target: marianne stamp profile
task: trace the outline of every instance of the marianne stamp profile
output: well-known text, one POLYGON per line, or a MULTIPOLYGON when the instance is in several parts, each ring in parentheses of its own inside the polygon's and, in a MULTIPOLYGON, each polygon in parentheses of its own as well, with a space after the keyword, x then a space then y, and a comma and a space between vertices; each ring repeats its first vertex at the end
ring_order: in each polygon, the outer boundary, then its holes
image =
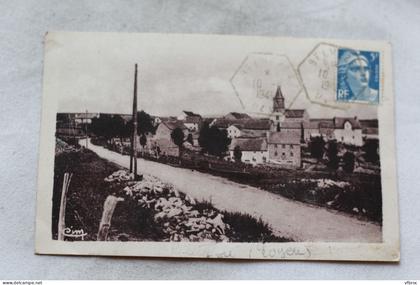
POLYGON ((379 104, 379 87, 380 79, 379 62, 380 58, 378 52, 368 51, 361 51, 342 48, 338 49, 337 96, 337 101, 358 102, 362 102, 375 104, 379 104))

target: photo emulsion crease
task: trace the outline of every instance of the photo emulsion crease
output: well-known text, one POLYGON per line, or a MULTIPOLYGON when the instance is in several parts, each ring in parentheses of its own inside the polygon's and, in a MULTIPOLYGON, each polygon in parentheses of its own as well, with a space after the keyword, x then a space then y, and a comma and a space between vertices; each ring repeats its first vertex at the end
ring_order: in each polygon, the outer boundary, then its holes
POLYGON ((383 42, 200 35, 78 33, 57 33, 46 34, 45 45, 44 87, 38 190, 37 254, 107 255, 213 258, 399 261, 398 217, 395 160, 392 76, 389 44, 383 42))

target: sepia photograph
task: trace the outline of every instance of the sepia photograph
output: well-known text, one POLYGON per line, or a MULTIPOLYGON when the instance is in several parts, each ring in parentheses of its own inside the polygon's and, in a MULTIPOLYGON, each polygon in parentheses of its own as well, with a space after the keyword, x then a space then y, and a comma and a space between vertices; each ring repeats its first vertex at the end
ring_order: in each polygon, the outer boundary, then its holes
POLYGON ((386 43, 258 37, 148 34, 48 33, 45 38, 44 87, 38 198, 37 253, 225 258, 372 260, 395 261, 399 259, 397 208, 395 204, 396 191, 392 109, 393 105, 389 47, 386 43))

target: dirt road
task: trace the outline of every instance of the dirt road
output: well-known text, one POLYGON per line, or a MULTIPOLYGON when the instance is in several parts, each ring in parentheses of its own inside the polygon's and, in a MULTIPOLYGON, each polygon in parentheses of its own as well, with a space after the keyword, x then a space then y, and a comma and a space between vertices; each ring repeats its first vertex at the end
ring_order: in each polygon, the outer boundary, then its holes
MULTIPOLYGON (((227 179, 187 169, 178 168, 155 162, 138 159, 138 167, 139 173, 144 173, 156 176, 163 181, 172 184, 181 191, 200 201, 205 200, 210 201, 218 209, 233 212, 247 213, 270 224, 275 234, 299 241, 313 242, 318 241, 353 242, 380 242, 382 237, 382 228, 375 224, 358 220, 343 214, 327 210, 327 209, 298 202, 253 187, 232 182, 227 179)), ((129 158, 90 143, 89 148, 101 157, 127 168, 129 167, 129 158)))

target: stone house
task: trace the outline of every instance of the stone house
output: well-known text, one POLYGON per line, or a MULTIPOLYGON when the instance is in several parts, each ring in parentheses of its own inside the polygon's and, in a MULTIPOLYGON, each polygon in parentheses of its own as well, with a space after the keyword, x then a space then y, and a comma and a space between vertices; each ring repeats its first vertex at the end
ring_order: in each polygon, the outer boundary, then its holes
POLYGON ((279 132, 269 132, 267 135, 267 141, 269 158, 269 162, 285 166, 300 167, 301 165, 301 135, 299 131, 281 131, 279 132))
POLYGON ((185 126, 183 122, 176 120, 170 120, 166 121, 162 121, 157 128, 154 136, 150 140, 150 144, 154 147, 159 147, 161 155, 165 155, 178 156, 179 154, 179 149, 177 145, 175 145, 171 138, 171 134, 174 129, 178 128, 182 129, 186 138, 188 134, 188 130, 185 126))
POLYGON ((242 154, 241 161, 247 163, 254 165, 260 164, 268 162, 268 158, 269 156, 267 146, 267 142, 266 138, 234 138, 231 143, 229 147, 229 156, 232 161, 236 160, 235 159, 234 154, 234 150, 237 145, 240 149, 242 154))

